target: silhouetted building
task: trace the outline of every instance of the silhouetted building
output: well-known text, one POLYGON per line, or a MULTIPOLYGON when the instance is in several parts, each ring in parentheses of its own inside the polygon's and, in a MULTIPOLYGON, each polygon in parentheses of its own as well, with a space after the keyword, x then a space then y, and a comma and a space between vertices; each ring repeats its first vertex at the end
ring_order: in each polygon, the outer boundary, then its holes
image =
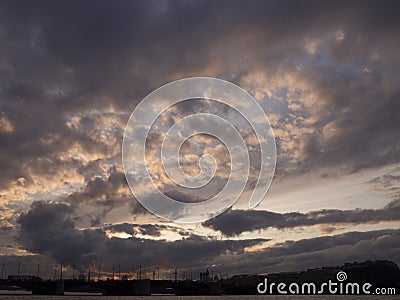
POLYGON ((208 269, 208 267, 206 271, 207 272, 200 272, 200 281, 204 282, 208 282, 212 281, 212 279, 210 275, 210 273, 208 269))

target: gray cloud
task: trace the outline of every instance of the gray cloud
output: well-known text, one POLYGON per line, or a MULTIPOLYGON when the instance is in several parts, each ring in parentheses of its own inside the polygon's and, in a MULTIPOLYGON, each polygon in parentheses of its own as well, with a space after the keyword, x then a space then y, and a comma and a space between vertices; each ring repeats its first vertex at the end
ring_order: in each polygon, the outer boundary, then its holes
MULTIPOLYGON (((160 265, 166 267, 192 267, 208 265, 217 257, 228 252, 235 254, 244 253, 244 248, 257 244, 266 240, 258 239, 237 241, 231 240, 214 240, 194 235, 175 241, 143 239, 134 237, 126 239, 108 238, 103 230, 98 229, 94 230, 87 229, 79 230, 76 226, 77 221, 74 217, 72 207, 66 203, 44 202, 34 202, 28 212, 21 215, 18 221, 20 226, 19 235, 19 241, 23 247, 31 252, 47 256, 54 260, 71 266, 75 264, 83 270, 95 262, 101 262, 105 268, 111 269, 112 265, 121 265, 135 267, 132 263, 132 257, 136 257, 144 262, 153 266, 160 265)), ((139 233, 157 236, 163 226, 140 225, 137 229, 139 233)), ((115 225, 109 228, 116 230, 129 231, 126 225, 115 225)))
POLYGON ((397 1, 386 1, 384 5, 375 1, 359 2, 321 3, 315 0, 300 3, 248 1, 203 1, 187 3, 179 1, 146 2, 142 1, 122 2, 111 5, 107 1, 54 4, 40 1, 34 5, 2 1, 0 39, 3 46, 0 52, 1 108, 16 129, 12 134, 0 133, 1 150, 0 156, 3 173, 1 184, 5 185, 19 177, 30 178, 25 165, 39 157, 54 157, 50 161, 62 169, 66 164, 56 160, 57 152, 79 142, 87 152, 107 152, 108 147, 82 133, 72 132, 64 124, 65 117, 95 108, 100 110, 110 105, 129 112, 142 97, 156 87, 174 78, 197 75, 221 76, 238 83, 245 74, 261 70, 271 73, 292 69, 299 64, 303 65, 301 76, 315 88, 326 103, 325 112, 332 110, 336 113, 324 113, 313 135, 303 137, 305 141, 303 148, 308 159, 300 169, 304 171, 324 164, 333 165, 337 160, 345 161, 358 168, 398 161, 396 141, 399 141, 396 121, 399 110, 397 99, 399 95, 393 61, 398 58, 398 18, 394 13, 398 7, 397 1), (320 39, 341 29, 346 35, 341 46, 328 41, 317 58, 308 57, 301 46, 306 38, 320 39), (317 129, 331 120, 336 120, 340 130, 339 135, 321 144, 317 129), (369 77, 361 76, 359 69, 366 67, 373 70, 369 77), (51 140, 51 144, 37 142, 46 137, 51 140), (374 53, 379 54, 379 59, 371 59, 374 53), (347 113, 340 113, 346 108, 351 108, 347 113))
MULTIPOLYGON (((277 120, 273 125, 277 132, 278 152, 278 176, 289 176, 325 168, 331 177, 343 171, 352 172, 399 162, 400 139, 397 121, 400 117, 398 63, 400 34, 397 1, 349 1, 327 3, 318 1, 291 2, 281 1, 123 1, 111 4, 107 1, 61 2, 38 1, 34 4, 12 1, 1 1, 0 8, 0 167, 2 173, 0 184, 2 201, 14 196, 15 186, 29 195, 39 180, 68 186, 71 182, 66 173, 76 171, 84 180, 82 190, 68 190, 69 196, 61 197, 66 203, 36 203, 19 218, 20 230, 19 242, 27 250, 70 263, 87 264, 108 254, 113 263, 131 264, 132 253, 158 264, 187 266, 191 259, 195 265, 208 264, 227 251, 247 260, 233 262, 230 255, 223 257, 240 270, 254 258, 249 266, 258 267, 256 262, 289 268, 298 258, 303 263, 329 262, 328 258, 347 259, 360 256, 362 245, 370 251, 368 258, 386 252, 389 258, 398 253, 398 233, 372 233, 350 245, 339 245, 340 238, 333 239, 327 249, 285 258, 278 254, 273 256, 243 253, 243 248, 254 241, 218 241, 192 237, 184 241, 162 242, 146 240, 109 238, 100 230, 77 230, 77 221, 100 227, 106 213, 128 200, 128 196, 116 193, 127 187, 120 169, 120 148, 123 128, 131 111, 142 97, 157 87, 171 80, 191 76, 214 76, 226 79, 250 89, 256 80, 246 81, 247 76, 260 73, 267 77, 258 88, 276 87, 271 96, 264 96, 261 102, 268 113, 277 115, 277 120), (98 215, 80 211, 85 204, 99 210, 98 215), (314 53, 304 46, 309 41, 315 42, 314 53), (123 251, 120 259, 114 254, 123 251)), ((398 219, 398 202, 380 210, 341 211, 327 210, 305 214, 295 213, 279 214, 255 211, 231 211, 204 224, 228 235, 269 227, 284 228, 317 224, 364 223, 398 219)), ((140 227, 141 233, 158 236, 160 227, 140 227)), ((132 200, 132 208, 139 213, 141 209, 132 200)), ((12 232, 8 224, 3 233, 12 232)))
MULTIPOLYGON (((309 268, 336 265, 340 265, 344 262, 360 261, 380 259, 389 259, 399 264, 399 230, 381 230, 366 232, 352 232, 340 235, 300 240, 295 242, 289 241, 255 252, 246 253, 240 252, 235 256, 229 255, 205 261, 219 263, 211 269, 217 272, 228 273, 264 273, 303 270, 309 268)), ((21 272, 25 274, 36 274, 37 266, 39 262, 42 268, 40 273, 43 278, 54 278, 54 267, 57 267, 56 276, 59 276, 59 262, 55 262, 47 256, 37 255, 18 256, 14 255, 6 255, 0 257, 0 263, 6 263, 5 274, 16 274, 19 262, 21 266, 21 272)), ((132 261, 132 253, 139 254, 137 248, 133 246, 136 242, 132 240, 113 239, 114 247, 122 247, 120 251, 124 251, 123 259, 117 259, 115 253, 108 254, 113 260, 105 271, 110 273, 112 269, 112 264, 124 266, 121 271, 126 272, 136 270, 136 261, 132 261)), ((179 254, 176 262, 171 262, 171 266, 166 267, 173 269, 175 266, 186 270, 193 269, 194 276, 205 268, 203 264, 196 267, 197 263, 201 264, 205 262, 194 260, 192 264, 183 265, 179 263, 179 254)), ((150 270, 147 276, 151 276, 151 271, 161 262, 157 260, 149 262, 142 259, 143 273, 150 270)), ((64 269, 65 277, 72 277, 71 269, 64 269)), ((152 246, 159 246, 165 242, 156 242, 152 246)), ((170 254, 166 253, 161 256, 165 258, 170 254)), ((169 276, 164 270, 162 276, 169 276)), ((83 273, 85 268, 78 267, 83 273)), ((141 251, 146 251, 144 246, 141 251)), ((92 269, 96 265, 91 264, 92 269)))
POLYGON ((251 210, 253 211, 241 210, 230 210, 216 218, 204 222, 203 225, 219 231, 228 236, 238 235, 243 232, 264 229, 271 227, 280 229, 314 225, 333 224, 341 224, 345 223, 352 224, 375 223, 383 221, 400 221, 400 199, 390 203, 385 207, 381 209, 367 209, 345 210, 327 210, 327 209, 305 213, 292 212, 283 214, 265 211, 251 210))
POLYGON ((340 264, 346 261, 373 259, 390 259, 398 262, 399 246, 399 230, 384 230, 364 232, 351 232, 339 235, 283 242, 257 251, 246 252, 244 249, 267 241, 262 239, 244 240, 222 240, 206 239, 195 235, 175 241, 140 239, 134 237, 126 239, 116 238, 107 238, 104 232, 100 230, 79 230, 75 227, 69 206, 62 203, 36 202, 28 213, 21 215, 19 222, 21 226, 20 232, 21 242, 24 247, 36 253, 45 255, 57 261, 63 260, 66 265, 77 264, 77 268, 83 270, 95 263, 101 265, 104 271, 111 271, 112 266, 118 265, 125 266, 125 271, 134 271, 139 264, 152 270, 156 267, 200 270, 206 266, 216 265, 217 270, 228 272, 266 272, 296 270, 319 266, 340 264))
POLYGON ((391 260, 399 264, 399 256, 400 252, 399 241, 399 230, 377 230, 379 231, 359 232, 351 232, 339 235, 305 239, 297 241, 288 241, 256 252, 246 253, 236 260, 221 260, 222 265, 229 264, 229 268, 231 268, 237 272, 246 273, 251 270, 255 273, 263 273, 289 271, 304 270, 310 268, 340 265, 344 262, 349 262, 370 260, 385 259, 391 260))
POLYGON ((62 200, 74 207, 74 215, 79 217, 83 222, 82 224, 99 227, 104 221, 105 216, 115 209, 122 207, 126 207, 125 215, 132 215, 136 216, 148 214, 148 212, 133 196, 126 181, 124 173, 116 171, 114 165, 109 172, 109 176, 107 178, 93 177, 88 181, 84 187, 79 190, 72 193, 62 200), (90 219, 90 223, 84 222, 90 219))
POLYGON ((28 250, 35 253, 39 253, 50 257, 59 262, 63 261, 67 264, 74 264, 72 263, 82 264, 92 261, 97 257, 97 253, 103 245, 105 237, 105 233, 98 230, 88 230, 80 231, 76 229, 72 214, 73 208, 66 203, 38 202, 34 202, 30 210, 26 213, 21 215, 18 221, 20 225, 20 243, 28 250))

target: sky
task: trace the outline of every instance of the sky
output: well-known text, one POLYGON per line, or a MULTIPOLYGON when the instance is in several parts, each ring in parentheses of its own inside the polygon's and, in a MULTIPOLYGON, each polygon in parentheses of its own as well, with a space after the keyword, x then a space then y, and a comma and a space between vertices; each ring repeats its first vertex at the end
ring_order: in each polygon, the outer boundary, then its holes
MULTIPOLYGON (((135 277, 140 264, 146 277, 159 267, 162 278, 169 278, 172 271, 198 273, 208 267, 216 274, 246 274, 293 271, 357 261, 388 259, 400 264, 400 44, 399 5, 397 1, 111 1, 91 1, 1 1, 0 9, 0 264, 4 264, 4 275, 16 274, 19 263, 23 274, 34 274, 39 263, 42 277, 51 279, 62 261, 65 276, 101 269, 101 277, 111 276, 112 268, 119 266, 122 273, 135 277), (122 140, 129 117, 140 101, 153 90, 171 81, 196 76, 213 77, 229 81, 241 87, 255 98, 267 115, 275 137, 277 150, 276 171, 269 191, 257 209, 248 210, 246 199, 251 193, 257 171, 252 169, 244 193, 233 207, 218 217, 196 224, 177 224, 155 216, 142 207, 132 194, 127 183, 121 161, 122 140)), ((155 131, 148 142, 149 168, 164 192, 187 202, 201 201, 220 189, 226 180, 229 166, 226 149, 208 136, 199 136, 197 142, 183 144, 184 171, 192 175, 198 172, 196 159, 201 152, 214 155, 218 163, 217 178, 205 192, 195 194, 176 188, 163 171, 156 157, 162 134, 155 131)), ((161 131, 187 115, 200 112, 211 112, 242 125, 255 167, 259 148, 233 111, 200 98, 171 108, 157 122, 157 129, 161 131)))

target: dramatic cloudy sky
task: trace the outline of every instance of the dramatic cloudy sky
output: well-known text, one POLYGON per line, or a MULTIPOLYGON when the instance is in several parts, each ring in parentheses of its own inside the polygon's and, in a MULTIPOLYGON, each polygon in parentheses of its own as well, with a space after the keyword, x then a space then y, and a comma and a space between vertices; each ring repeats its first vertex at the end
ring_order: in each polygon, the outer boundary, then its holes
MULTIPOLYGON (((1 1, 0 9, 0 263, 5 265, 5 274, 16 274, 19 262, 23 273, 34 273, 39 262, 43 278, 53 277, 53 267, 62 261, 67 267, 66 276, 71 276, 73 266, 82 273, 100 267, 108 277, 113 266, 121 266, 121 272, 136 274, 139 264, 148 275, 159 266, 163 277, 168 278, 172 269, 197 272, 209 267, 216 273, 263 273, 295 270, 372 259, 390 259, 400 264, 400 34, 399 4, 395 1, 160 1, 1 1), (242 199, 223 215, 200 224, 180 225, 160 219, 144 210, 130 192, 122 169, 121 148, 123 133, 131 112, 144 96, 167 82, 191 76, 208 76, 228 80, 242 87, 255 97, 269 117, 277 142, 277 168, 270 191, 256 210, 246 210, 247 202, 242 199)), ((164 119, 164 126, 178 115, 205 110, 206 104, 189 103, 175 108, 164 119)), ((226 163, 224 149, 202 137, 204 143, 210 145, 219 162, 226 163)), ((189 200, 186 196, 161 177, 166 193, 189 200)), ((212 106, 221 116, 232 117, 224 108, 212 106)), ((186 164, 188 174, 196 163, 189 159, 186 164)), ((159 137, 155 136, 149 148, 157 146, 159 137)), ((220 176, 214 187, 224 182, 224 176, 220 176)), ((248 184, 243 197, 249 194, 252 184, 248 184)), ((188 144, 186 153, 193 150, 188 144)))

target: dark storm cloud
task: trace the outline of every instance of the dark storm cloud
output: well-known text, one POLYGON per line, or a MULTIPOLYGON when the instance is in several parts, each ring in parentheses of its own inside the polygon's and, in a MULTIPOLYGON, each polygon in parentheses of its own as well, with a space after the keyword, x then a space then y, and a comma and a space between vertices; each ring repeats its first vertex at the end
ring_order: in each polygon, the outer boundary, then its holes
POLYGON ((20 233, 22 245, 34 253, 43 254, 58 262, 62 260, 67 265, 77 264, 77 269, 83 270, 95 262, 101 263, 102 270, 110 272, 115 265, 125 266, 123 271, 134 271, 140 263, 152 270, 158 266, 165 268, 175 268, 201 270, 207 266, 216 265, 219 271, 254 272, 260 273, 267 272, 296 270, 329 265, 341 264, 346 261, 374 259, 390 259, 399 263, 398 259, 400 251, 399 244, 399 230, 384 230, 365 232, 351 232, 339 235, 322 237, 279 243, 257 251, 245 252, 244 248, 257 245, 268 240, 259 239, 235 241, 231 240, 210 240, 194 235, 190 237, 175 241, 140 239, 134 237, 126 239, 116 238, 107 238, 104 232, 99 230, 77 229, 70 214, 70 207, 62 203, 39 202, 34 204, 29 212, 21 216, 19 221, 21 225, 20 233))
POLYGON ((77 191, 72 193, 63 200, 74 208, 74 213, 85 219, 90 218, 90 226, 100 226, 106 214, 114 209, 126 205, 130 210, 125 212, 129 215, 141 215, 149 213, 133 196, 126 181, 126 178, 124 173, 116 171, 114 167, 112 167, 107 178, 94 177, 89 180, 84 187, 77 191), (89 206, 89 212, 82 212, 82 206, 89 206))
POLYGON ((229 264, 229 267, 239 273, 248 273, 249 269, 256 273, 262 273, 305 270, 311 268, 340 265, 347 262, 387 259, 395 262, 399 265, 400 245, 400 234, 399 230, 377 230, 379 231, 359 232, 351 232, 339 235, 305 239, 297 241, 289 241, 266 248, 263 250, 244 254, 238 260, 221 260, 221 264, 229 264))
MULTIPOLYGON (((193 236, 186 240, 171 242, 132 238, 126 239, 108 238, 102 230, 77 230, 82 205, 89 204, 101 208, 100 216, 91 216, 91 225, 100 226, 104 214, 129 199, 115 191, 127 188, 122 172, 103 168, 102 164, 120 165, 120 152, 123 128, 131 111, 144 96, 158 86, 174 79, 192 76, 216 76, 241 84, 245 76, 257 72, 290 74, 300 65, 299 78, 307 82, 317 100, 317 117, 308 133, 298 135, 302 155, 294 162, 295 172, 286 169, 285 160, 291 161, 293 149, 285 150, 283 138, 278 137, 278 173, 295 174, 343 164, 349 172, 399 161, 400 137, 398 128, 400 95, 398 71, 400 30, 398 14, 399 1, 346 1, 332 2, 310 1, 115 1, 59 1, 1 1, 0 8, 0 170, 0 189, 7 189, 17 178, 24 177, 26 187, 35 185, 35 177, 64 182, 59 171, 74 169, 85 179, 82 190, 71 192, 65 203, 34 203, 30 210, 19 218, 20 229, 19 242, 26 249, 66 263, 86 266, 96 259, 110 259, 110 264, 132 264, 132 255, 143 261, 171 266, 207 265, 225 259, 232 268, 247 270, 252 267, 262 269, 269 265, 279 270, 329 263, 334 257, 339 264, 348 259, 399 257, 399 238, 397 232, 371 232, 361 236, 341 236, 330 239, 287 243, 279 247, 259 253, 244 253, 243 249, 257 241, 208 240, 193 236), (312 55, 303 47, 306 39, 319 40, 318 51, 312 55), (335 134, 328 137, 323 136, 324 127, 334 124, 335 134), (340 43, 329 37, 339 31, 345 35, 340 43), (343 238, 354 237, 353 242, 343 243, 343 238), (113 119, 114 123, 98 122, 105 119, 113 119), (315 249, 316 244, 325 245, 325 249, 315 249)), ((317 224, 356 223, 398 220, 398 202, 381 210, 339 211, 327 210, 306 214, 294 213, 282 214, 254 211, 231 211, 204 224, 228 235, 270 227, 282 228, 317 224)), ((280 110, 267 112, 280 114, 280 125, 292 125, 299 116, 309 119, 311 113, 306 108, 296 112, 286 107, 280 110)), ((147 227, 142 233, 157 236, 159 228, 147 227)), ((280 88, 284 94, 288 87, 287 78, 283 76, 280 88)))
MULTIPOLYGON (((400 96, 399 81, 395 70, 391 69, 392 60, 385 63, 372 63, 373 74, 368 78, 357 71, 345 66, 330 70, 330 74, 317 75, 320 71, 318 67, 309 74, 305 71, 305 76, 318 77, 314 82, 316 88, 327 101, 324 107, 325 112, 321 113, 319 123, 314 127, 316 133, 305 137, 304 153, 306 159, 304 169, 309 170, 325 166, 334 166, 339 163, 346 167, 350 172, 355 172, 361 169, 374 167, 399 162, 399 134, 397 122, 400 116, 400 105, 398 100, 400 96), (324 139, 320 129, 329 124, 334 124, 336 132, 332 137, 324 139)), ((368 62, 363 62, 368 66, 368 62)))
POLYGON ((72 214, 74 209, 66 203, 40 202, 34 202, 28 212, 21 215, 18 221, 20 225, 20 243, 28 250, 34 253, 45 255, 59 262, 63 261, 67 264, 71 264, 76 263, 83 264, 91 261, 97 257, 97 253, 104 244, 105 236, 104 232, 97 230, 86 230, 80 231, 76 229, 72 214))
MULTIPOLYGON (((34 253, 45 255, 56 261, 62 261, 67 265, 79 264, 79 268, 85 268, 95 261, 102 261, 104 266, 110 268, 114 265, 122 265, 134 267, 132 259, 134 257, 154 266, 161 265, 165 267, 207 265, 217 257, 226 253, 239 254, 244 253, 244 248, 257 244, 266 240, 258 239, 237 241, 231 240, 211 240, 195 235, 176 241, 141 239, 133 237, 127 239, 113 238, 109 239, 103 230, 78 229, 75 225, 72 207, 66 203, 42 202, 34 202, 28 212, 21 215, 18 221, 20 225, 19 241, 24 248, 34 253)), ((142 225, 139 231, 145 234, 157 234, 150 226, 142 225)), ((116 228, 119 230, 127 228, 116 228)))
POLYGON ((79 204, 90 202, 105 202, 105 204, 111 205, 115 204, 114 201, 118 200, 119 197, 129 197, 130 195, 127 185, 126 179, 124 173, 112 171, 107 179, 99 177, 95 177, 87 182, 86 186, 82 190, 72 194, 68 197, 67 201, 74 205, 79 206, 79 204))
POLYGON ((54 163, 63 169, 64 164, 56 161, 57 153, 75 143, 82 143, 88 153, 100 151, 103 146, 88 136, 69 131, 64 122, 67 116, 94 108, 101 109, 111 104, 120 109, 130 111, 141 98, 156 87, 174 78, 198 75, 220 76, 238 82, 242 76, 256 70, 275 71, 298 63, 296 59, 305 55, 301 46, 305 38, 322 38, 324 34, 341 30, 347 33, 343 47, 328 44, 326 51, 337 64, 337 69, 323 68, 323 57, 309 70, 305 68, 303 76, 318 88, 332 106, 340 109, 348 105, 354 110, 340 117, 338 124, 345 128, 339 137, 329 141, 323 154, 316 134, 309 137, 305 150, 314 159, 300 169, 309 171, 310 165, 335 163, 335 159, 346 160, 350 157, 357 157, 355 168, 398 161, 398 131, 395 121, 398 117, 398 85, 395 76, 391 81, 385 77, 395 75, 396 68, 392 62, 398 59, 398 2, 386 0, 384 4, 377 1, 347 1, 333 3, 316 1, 289 2, 241 1, 122 1, 111 3, 107 1, 61 2, 40 1, 33 3, 18 1, 6 1, 1 3, 0 57, 1 109, 16 129, 11 133, 0 133, 2 178, 0 184, 4 186, 19 177, 30 178, 26 166, 33 158, 55 156, 54 163), (366 87, 352 75, 352 68, 367 64, 373 69, 372 79, 366 87), (380 54, 380 59, 372 63, 369 58, 374 50, 380 54), (50 138, 51 144, 40 142, 43 137, 50 138))
POLYGON ((114 232, 123 232, 132 235, 135 233, 134 226, 133 224, 127 223, 119 223, 121 224, 110 225, 105 227, 104 229, 113 231, 114 232))
POLYGON ((385 221, 400 221, 400 199, 390 203, 385 207, 381 209, 331 210, 322 210, 305 213, 292 212, 283 214, 265 211, 251 210, 253 211, 241 210, 230 210, 216 218, 204 222, 203 225, 219 231, 228 236, 238 235, 244 232, 269 228, 271 227, 281 229, 305 226, 331 224, 342 224, 346 223, 351 224, 374 223, 385 221))
POLYGON ((197 236, 193 236, 185 239, 170 242, 145 239, 130 238, 125 240, 117 238, 112 238, 109 240, 106 255, 110 259, 110 263, 117 264, 122 262, 126 265, 128 265, 142 262, 149 266, 162 266, 168 268, 199 268, 218 263, 218 258, 227 255, 231 256, 236 255, 241 256, 244 252, 244 248, 257 244, 266 240, 260 239, 235 241, 233 240, 212 240, 197 236), (137 258, 132 263, 132 257, 137 258))

